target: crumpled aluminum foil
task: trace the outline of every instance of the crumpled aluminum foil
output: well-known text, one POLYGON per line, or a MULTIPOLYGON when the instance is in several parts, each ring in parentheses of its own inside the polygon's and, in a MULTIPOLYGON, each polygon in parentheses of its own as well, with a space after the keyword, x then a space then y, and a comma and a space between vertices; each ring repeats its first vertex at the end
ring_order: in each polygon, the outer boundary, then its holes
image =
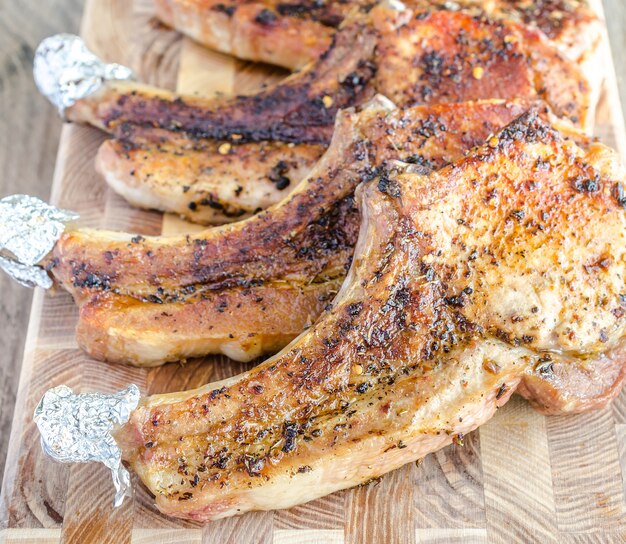
POLYGON ((32 287, 37 286, 48 288, 52 286, 52 281, 45 270, 36 265, 50 252, 65 230, 66 224, 79 218, 78 214, 52 206, 37 198, 26 195, 11 195, 0 200, 0 267, 18 282, 24 285, 32 287))
POLYGON ((130 496, 132 492, 129 473, 121 463, 121 451, 110 432, 113 428, 128 421, 131 413, 137 406, 140 398, 140 391, 136 385, 131 384, 127 389, 113 394, 90 393, 82 394, 74 394, 70 388, 64 385, 48 390, 43 397, 34 412, 34 419, 41 434, 41 441, 44 452, 56 460, 64 463, 83 462, 101 462, 111 470, 114 485, 116 490, 114 506, 121 506, 125 496, 130 496))
POLYGON ((384 0, 381 4, 386 7, 387 7, 396 11, 405 11, 407 8, 405 4, 400 0, 384 0))
POLYGON ((16 281, 24 286, 33 288, 36 287, 50 288, 53 284, 52 280, 46 271, 39 267, 27 266, 5 258, 0 257, 0 268, 16 281))
POLYGON ((59 34, 42 40, 35 53, 33 72, 36 84, 42 94, 48 98, 58 109, 62 117, 65 109, 71 106, 77 101, 91 94, 100 88, 106 80, 134 80, 132 69, 119 64, 107 64, 89 50, 81 38, 71 34, 59 34))

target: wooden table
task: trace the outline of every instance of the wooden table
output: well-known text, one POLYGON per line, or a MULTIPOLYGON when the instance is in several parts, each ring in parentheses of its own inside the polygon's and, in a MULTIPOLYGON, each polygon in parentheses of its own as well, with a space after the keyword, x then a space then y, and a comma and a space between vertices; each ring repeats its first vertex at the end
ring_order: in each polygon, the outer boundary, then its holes
MULTIPOLYGON (((22 192, 48 198, 61 124, 54 110, 36 91, 31 75, 33 51, 43 37, 62 31, 76 32, 80 21, 84 0, 49 0, 44 3, 27 0, 16 2, 5 1, 0 4, 0 96, 0 123, 4 124, 0 133, 0 165, 3 174, 0 178, 1 195, 22 192)), ((31 292, 14 284, 4 276, 0 275, 1 309, 3 321, 0 331, 0 345, 4 348, 0 359, 0 402, 2 406, 0 413, 0 475, 3 471, 6 449, 30 308, 31 292)), ((626 63, 622 59, 621 53, 626 46, 626 33, 622 32, 626 24, 626 3, 622 0, 604 0, 622 99, 626 105, 626 63)))
MULTIPOLYGON (((18 0, 0 0, 0 173, 0 196, 17 193, 27 193, 48 200, 62 122, 53 107, 38 93, 32 78, 32 63, 35 48, 43 38, 61 32, 78 32, 85 0, 18 0)), ((17 285, 4 274, 0 274, 0 344, 2 348, 0 359, 0 478, 4 472, 4 465, 27 328, 31 305, 32 291, 17 285)))

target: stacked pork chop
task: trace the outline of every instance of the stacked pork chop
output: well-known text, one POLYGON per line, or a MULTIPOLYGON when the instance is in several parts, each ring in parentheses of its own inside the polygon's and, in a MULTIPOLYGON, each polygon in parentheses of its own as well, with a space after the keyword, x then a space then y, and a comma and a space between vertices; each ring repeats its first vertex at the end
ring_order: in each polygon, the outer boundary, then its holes
POLYGON ((97 125, 115 136, 99 152, 99 167, 109 182, 133 203, 171 210, 201 222, 230 221, 272 204, 249 218, 184 237, 143 237, 86 228, 67 231, 44 262, 58 284, 71 292, 80 308, 78 335, 82 347, 98 358, 147 366, 218 351, 243 360, 286 348, 245 374, 192 391, 144 398, 115 436, 126 461, 140 476, 165 514, 206 521, 257 509, 283 508, 370 480, 440 448, 486 421, 517 390, 545 413, 569 413, 602 406, 619 392, 625 374, 626 310, 626 174, 615 153, 587 136, 599 77, 589 76, 588 63, 598 46, 597 20, 582 2, 554 2, 534 11, 522 0, 372 6, 364 3, 191 2, 158 1, 161 17, 207 44, 239 55, 303 69, 276 86, 251 96, 209 100, 180 96, 128 82, 112 82, 67 110, 68 119, 97 125))
MULTIPOLYGON (((598 22, 581 7, 562 15, 562 28, 550 40, 539 29, 547 15, 541 11, 532 25, 519 23, 520 16, 503 18, 501 8, 493 19, 475 9, 455 10, 437 7, 405 9, 355 4, 341 24, 325 54, 318 55, 299 72, 274 87, 255 95, 227 100, 207 100, 181 96, 127 82, 112 83, 65 112, 69 120, 89 122, 112 133, 117 138, 103 145, 96 165, 112 188, 135 205, 177 213, 195 222, 207 224, 238 220, 283 199, 308 173, 329 143, 337 110, 363 104, 378 92, 400 107, 484 99, 544 99, 558 115, 566 117, 579 126, 589 128, 593 120, 593 106, 601 78, 588 70, 591 65, 597 70, 598 22), (575 23, 580 37, 573 42, 565 30, 575 23), (592 42, 582 56, 580 40, 592 42)), ((194 2, 181 2, 181 8, 188 8, 194 2)))

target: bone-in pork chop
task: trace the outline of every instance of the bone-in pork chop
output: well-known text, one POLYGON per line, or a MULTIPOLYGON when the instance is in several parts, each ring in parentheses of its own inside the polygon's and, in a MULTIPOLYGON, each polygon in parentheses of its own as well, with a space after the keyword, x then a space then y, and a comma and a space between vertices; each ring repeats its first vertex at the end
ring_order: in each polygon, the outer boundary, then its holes
MULTIPOLYGON (((244 59, 276 64, 291 69, 301 68, 326 50, 336 27, 353 9, 373 4, 367 0, 353 0, 340 2, 311 0, 285 2, 273 0, 231 0, 227 2, 215 0, 155 0, 156 14, 162 21, 210 48, 244 59)), ((517 20, 539 29, 571 60, 584 63, 595 54, 600 38, 600 22, 586 0, 458 0, 452 2, 429 0, 409 0, 402 3, 413 9, 435 8, 458 9, 487 13, 491 18, 517 20)))
POLYGON ((226 100, 206 100, 175 95, 130 83, 110 83, 67 110, 67 118, 91 123, 111 131, 119 141, 103 145, 97 165, 111 186, 135 205, 179 213, 189 219, 204 222, 221 222, 243 217, 280 200, 294 188, 331 138, 333 118, 339 108, 361 103, 378 91, 402 106, 498 98, 544 98, 557 114, 588 127, 592 118, 590 89, 576 65, 564 58, 542 33, 518 22, 498 21, 450 10, 399 11, 378 7, 365 14, 359 12, 347 18, 335 36, 331 48, 317 61, 284 82, 257 95, 226 100), (243 165, 251 168, 249 178, 241 177, 243 165), (263 156, 271 146, 270 160, 253 158, 263 156), (217 138, 219 142, 207 142, 206 138, 217 138), (158 133, 148 137, 151 128, 158 133), (303 158, 294 163, 295 155, 303 158))
POLYGON ((254 510, 285 508, 370 480, 440 448, 487 421, 518 387, 545 411, 570 412, 604 404, 620 389, 624 376, 626 240, 625 173, 613 151, 597 143, 584 149, 565 139, 535 111, 522 116, 463 159, 429 175, 385 171, 358 191, 364 218, 352 268, 331 308, 308 330, 276 356, 244 374, 191 391, 145 398, 115 435, 125 459, 151 491, 160 510, 169 515, 206 521, 254 510), (599 383, 591 383, 598 370, 606 375, 599 383))
POLYGON ((491 101, 397 109, 385 99, 379 97, 360 112, 346 111, 339 114, 334 138, 326 154, 287 200, 248 220, 185 237, 136 237, 132 235, 86 229, 67 232, 57 244, 49 263, 56 280, 72 294, 81 308, 78 329, 79 344, 97 358, 140 365, 151 365, 220 351, 238 360, 249 360, 264 353, 277 351, 310 325, 334 296, 348 269, 359 226, 359 215, 352 195, 359 181, 369 179, 390 159, 404 159, 427 171, 455 160, 526 110, 526 104, 491 101))

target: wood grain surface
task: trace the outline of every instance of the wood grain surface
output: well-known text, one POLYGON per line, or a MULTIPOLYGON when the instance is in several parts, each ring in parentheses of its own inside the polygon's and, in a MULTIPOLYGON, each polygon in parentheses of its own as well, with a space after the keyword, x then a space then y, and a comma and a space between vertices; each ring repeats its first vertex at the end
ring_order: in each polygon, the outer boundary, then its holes
MULTIPOLYGON (((111 509, 112 487, 106 468, 93 465, 57 465, 42 455, 31 419, 33 407, 47 388, 64 383, 77 390, 114 391, 133 381, 147 394, 190 388, 243 371, 247 365, 214 358, 145 371, 93 362, 77 348, 74 338, 76 310, 68 295, 35 292, 27 338, 25 332, 31 293, 1 278, 2 338, 0 443, 5 451, 22 346, 26 345, 0 510, 0 542, 131 543, 347 543, 626 542, 626 487, 620 466, 626 467, 626 392, 607 410, 576 417, 547 418, 532 411, 524 401, 515 398, 488 424, 466 438, 464 447, 452 446, 363 487, 333 495, 286 511, 251 514, 202 526, 161 517, 144 488, 136 484, 136 495, 119 510, 111 509)), ((42 2, 0 0, 0 121, 5 125, 0 133, 1 193, 26 192, 48 197, 60 124, 53 109, 36 94, 30 75, 33 48, 44 35, 78 28, 82 1, 57 0, 42 2)), ((88 0, 81 28, 90 46, 107 59, 130 65, 144 81, 185 92, 222 93, 252 89, 277 75, 203 49, 160 26, 153 19, 149 0, 114 0, 88 0)), ((175 233, 190 227, 176 218, 131 209, 121 199, 106 189, 93 169, 93 156, 105 136, 90 127, 64 126, 62 132, 52 195, 54 203, 80 212, 83 224, 138 231, 146 234, 175 233)), ((598 132, 606 143, 626 148, 615 80, 609 79, 599 114, 598 132)), ((620 55, 625 43, 626 6, 622 0, 605 0, 618 73, 626 78, 626 66, 620 55)))
MULTIPOLYGON (((84 0, 0 0, 0 196, 19 192, 38 196, 45 199, 49 197, 59 138, 62 123, 54 109, 37 91, 32 78, 32 61, 35 48, 44 37, 60 32, 77 32, 82 15, 84 0)), ((0 369, 0 476, 3 472, 26 331, 31 308, 32 291, 18 286, 3 274, 0 274, 0 369)))

